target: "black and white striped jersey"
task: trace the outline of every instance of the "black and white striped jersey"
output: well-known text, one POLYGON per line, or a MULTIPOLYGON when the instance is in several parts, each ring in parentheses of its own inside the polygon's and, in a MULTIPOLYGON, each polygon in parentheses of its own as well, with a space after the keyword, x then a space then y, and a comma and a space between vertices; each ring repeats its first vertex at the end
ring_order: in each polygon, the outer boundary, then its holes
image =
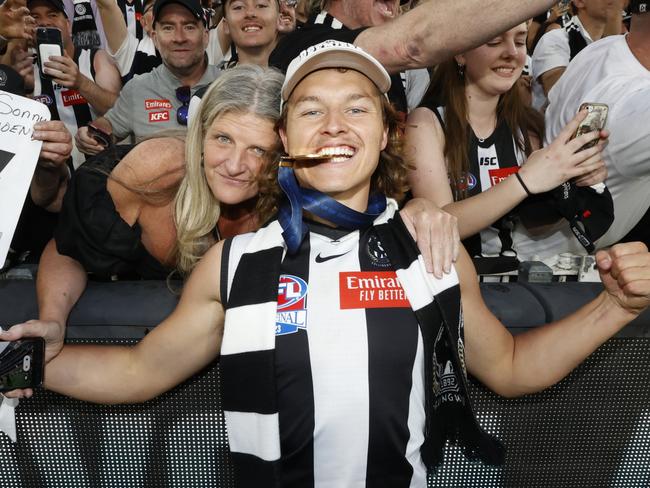
MULTIPOLYGON (((426 469, 421 459, 420 448, 424 439, 425 409, 423 343, 416 319, 389 260, 372 228, 351 233, 311 223, 309 234, 298 253, 283 260, 278 288, 278 302, 276 322, 275 366, 280 429, 282 486, 306 488, 383 487, 426 487, 426 469)), ((237 236, 224 254, 221 272, 227 270, 229 288, 240 258, 250 237, 237 236)))

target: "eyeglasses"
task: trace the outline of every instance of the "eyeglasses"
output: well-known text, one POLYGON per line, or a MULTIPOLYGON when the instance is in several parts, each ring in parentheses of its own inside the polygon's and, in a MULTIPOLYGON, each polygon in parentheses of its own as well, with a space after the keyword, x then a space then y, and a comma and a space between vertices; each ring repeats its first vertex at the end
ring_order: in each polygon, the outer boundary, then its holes
POLYGON ((280 0, 280 2, 285 4, 288 7, 296 7, 298 3, 298 0, 280 0))
POLYGON ((177 100, 181 102, 182 106, 178 108, 176 113, 177 123, 183 126, 187 126, 188 120, 189 103, 191 98, 191 88, 188 86, 181 86, 176 89, 175 93, 177 100))

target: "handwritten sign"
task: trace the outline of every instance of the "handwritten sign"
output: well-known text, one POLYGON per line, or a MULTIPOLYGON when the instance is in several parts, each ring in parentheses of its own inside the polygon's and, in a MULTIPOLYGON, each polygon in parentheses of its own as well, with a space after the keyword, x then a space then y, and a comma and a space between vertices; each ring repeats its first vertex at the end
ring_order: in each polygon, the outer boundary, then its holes
POLYGON ((9 248, 37 162, 42 142, 32 140, 33 126, 37 122, 50 120, 50 111, 44 104, 0 90, 0 267, 4 264, 9 248))

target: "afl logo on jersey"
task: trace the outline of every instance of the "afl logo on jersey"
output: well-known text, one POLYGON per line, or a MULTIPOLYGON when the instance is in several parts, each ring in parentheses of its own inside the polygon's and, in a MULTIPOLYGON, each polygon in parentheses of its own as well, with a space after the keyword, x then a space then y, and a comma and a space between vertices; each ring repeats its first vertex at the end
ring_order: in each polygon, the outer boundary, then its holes
POLYGON ((373 231, 369 236, 366 246, 366 253, 373 265, 380 267, 390 267, 390 261, 387 254, 384 249, 376 234, 373 231))
POLYGON ((276 320, 276 335, 283 335, 296 333, 300 329, 306 329, 306 305, 308 286, 304 280, 296 276, 290 275, 281 275, 279 281, 276 320))
POLYGON ((477 178, 471 173, 467 172, 465 176, 461 176, 457 186, 460 191, 466 190, 469 191, 475 188, 478 182, 477 178))
POLYGON ((53 99, 48 95, 46 94, 42 94, 40 95, 34 96, 34 100, 35 100, 48 106, 49 106, 53 103, 53 99))
POLYGON ((467 180, 468 190, 470 190, 474 189, 477 185, 478 182, 476 177, 471 173, 468 173, 467 176, 467 180))

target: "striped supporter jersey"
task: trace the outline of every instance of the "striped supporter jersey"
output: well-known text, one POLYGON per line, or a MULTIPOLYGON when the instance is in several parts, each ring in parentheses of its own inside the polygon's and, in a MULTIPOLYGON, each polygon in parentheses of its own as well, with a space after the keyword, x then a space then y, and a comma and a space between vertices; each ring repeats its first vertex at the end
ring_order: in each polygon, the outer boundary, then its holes
MULTIPOLYGON (((282 264, 278 292, 275 353, 276 384, 279 412, 282 488, 426 487, 426 470, 420 455, 425 419, 423 345, 418 323, 373 228, 349 233, 310 222, 310 232, 296 256, 286 256, 282 264)), ((233 240, 225 256, 222 270, 228 269, 228 286, 247 243, 247 235, 233 240)))

